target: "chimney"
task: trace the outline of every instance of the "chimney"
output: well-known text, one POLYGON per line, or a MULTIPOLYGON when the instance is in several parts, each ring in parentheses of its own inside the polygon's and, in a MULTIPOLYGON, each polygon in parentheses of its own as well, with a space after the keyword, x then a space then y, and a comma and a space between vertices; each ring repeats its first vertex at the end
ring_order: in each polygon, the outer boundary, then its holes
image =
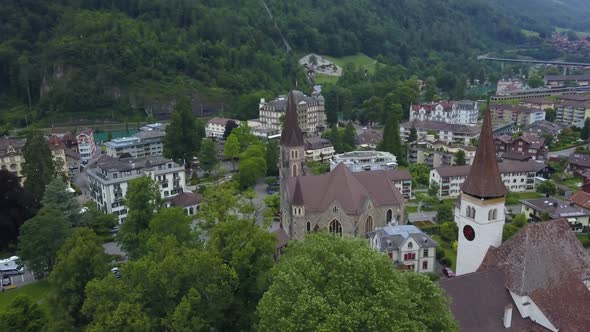
POLYGON ((512 313, 512 308, 513 310, 512 304, 507 304, 505 307, 504 312, 503 323, 505 328, 509 328, 511 327, 512 313))

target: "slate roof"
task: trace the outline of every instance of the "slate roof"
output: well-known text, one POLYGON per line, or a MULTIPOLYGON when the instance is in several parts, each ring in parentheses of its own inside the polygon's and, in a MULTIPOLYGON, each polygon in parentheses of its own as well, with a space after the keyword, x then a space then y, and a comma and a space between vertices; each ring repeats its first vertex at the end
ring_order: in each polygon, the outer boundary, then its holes
POLYGON ((199 193, 187 192, 183 192, 169 199, 172 206, 179 207, 188 207, 192 206, 197 205, 202 201, 202 195, 198 194, 199 193))
POLYGON ((547 198, 528 199, 524 199, 520 200, 521 203, 534 209, 534 210, 546 212, 551 215, 552 218, 562 218, 586 216, 590 216, 590 210, 575 206, 571 206, 570 203, 562 201, 553 197, 545 197, 547 198))
POLYGON ((8 152, 8 148, 10 147, 14 148, 16 154, 17 153, 18 154, 22 153, 22 149, 27 141, 24 139, 19 139, 11 138, 3 137, 5 138, 0 138, 0 156, 4 156, 9 154, 8 152))
POLYGON ((526 155, 522 153, 514 152, 503 152, 500 157, 503 159, 509 160, 513 160, 522 162, 525 161, 530 160, 533 158, 530 156, 526 155))
POLYGON ((381 172, 385 172, 386 176, 392 181, 412 180, 412 176, 409 170, 389 170, 387 171, 383 171, 381 172))
POLYGON ((554 103, 553 101, 543 97, 531 97, 523 100, 523 103, 535 104, 536 105, 552 104, 554 103))
POLYGON ((97 161, 95 165, 100 168, 109 171, 128 171, 138 169, 149 168, 154 166, 159 165, 165 164, 172 161, 172 160, 157 156, 153 156, 134 158, 126 158, 120 159, 111 157, 107 155, 101 155, 97 161))
POLYGON ((346 214, 351 215, 357 215, 361 213, 365 203, 370 198, 375 206, 399 205, 403 203, 404 199, 388 177, 386 171, 370 171, 353 173, 342 162, 329 173, 318 175, 307 175, 289 179, 289 196, 293 205, 295 197, 296 181, 300 182, 301 193, 303 204, 307 212, 325 212, 334 202, 338 202, 346 214))
POLYGON ((368 236, 372 238, 378 235, 381 245, 380 247, 383 252, 388 248, 388 244, 391 243, 393 248, 397 250, 405 243, 408 238, 414 239, 420 248, 434 248, 438 246, 438 243, 415 226, 413 225, 402 225, 392 226, 388 225, 388 226, 376 228, 373 232, 369 232, 368 236))
POLYGON ((237 120, 226 118, 217 117, 213 117, 206 123, 210 124, 214 124, 218 125, 225 126, 229 120, 231 120, 237 123, 239 123, 239 121, 237 120))
POLYGON ((319 136, 315 136, 313 137, 305 138, 305 149, 308 150, 314 150, 321 149, 326 147, 333 146, 333 144, 327 139, 323 138, 319 136))
POLYGON ((573 154, 569 156, 569 163, 583 167, 588 168, 590 167, 590 155, 578 154, 573 154))
POLYGON ((553 135, 555 135, 560 131, 563 129, 558 125, 545 120, 542 121, 538 121, 526 126, 525 126, 524 130, 527 131, 533 131, 541 132, 553 135))
POLYGON ((165 132, 157 130, 150 130, 146 131, 140 131, 133 135, 133 136, 141 139, 156 138, 162 138, 165 136, 165 132))
POLYGON ((303 134, 301 129, 299 126, 297 108, 297 103, 293 91, 291 91, 288 96, 287 105, 287 109, 285 118, 284 127, 281 134, 281 140, 280 142, 282 146, 295 147, 302 146, 304 145, 303 134))

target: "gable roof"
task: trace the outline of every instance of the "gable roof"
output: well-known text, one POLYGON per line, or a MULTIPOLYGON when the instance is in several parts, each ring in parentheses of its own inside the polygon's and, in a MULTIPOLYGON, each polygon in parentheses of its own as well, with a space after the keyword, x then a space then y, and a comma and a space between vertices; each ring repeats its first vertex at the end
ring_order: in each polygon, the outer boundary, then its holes
POLYGON ((580 190, 568 198, 569 200, 570 201, 577 205, 587 209, 590 209, 590 193, 588 193, 582 190, 580 190))
POLYGON ((338 202, 346 214, 358 215, 361 211, 368 198, 377 206, 398 205, 402 203, 404 199, 388 177, 386 171, 370 171, 353 173, 341 162, 329 173, 318 175, 307 175, 289 179, 289 190, 290 204, 296 204, 299 199, 295 194, 296 183, 299 182, 303 204, 307 212, 322 212, 327 210, 333 202, 338 202))
POLYGON ((419 248, 434 248, 438 246, 438 243, 415 226, 413 225, 398 225, 394 226, 388 225, 376 229, 368 234, 370 238, 377 236, 381 244, 381 249, 385 251, 388 247, 388 243, 391 243, 393 249, 399 250, 410 238, 415 241, 419 248))
POLYGON ((297 108, 297 103, 293 91, 290 91, 288 95, 286 116, 285 118, 284 127, 281 134, 281 139, 280 141, 281 145, 291 147, 304 146, 303 134, 301 129, 299 126, 297 108))
POLYGON ((190 192, 183 192, 171 198, 170 201, 171 205, 177 207, 188 207, 192 206, 197 205, 201 202, 202 198, 201 194, 190 192))

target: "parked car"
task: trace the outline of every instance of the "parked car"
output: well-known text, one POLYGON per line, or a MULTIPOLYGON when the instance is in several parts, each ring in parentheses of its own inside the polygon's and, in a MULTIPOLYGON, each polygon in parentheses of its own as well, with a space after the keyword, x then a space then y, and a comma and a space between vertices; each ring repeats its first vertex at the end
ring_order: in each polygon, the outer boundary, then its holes
POLYGON ((7 287, 5 286, 10 286, 12 284, 11 280, 9 276, 3 276, 2 279, 2 286, 7 287))
POLYGON ((445 267, 442 271, 444 275, 450 278, 451 277, 455 277, 455 273, 450 269, 451 268, 445 267))

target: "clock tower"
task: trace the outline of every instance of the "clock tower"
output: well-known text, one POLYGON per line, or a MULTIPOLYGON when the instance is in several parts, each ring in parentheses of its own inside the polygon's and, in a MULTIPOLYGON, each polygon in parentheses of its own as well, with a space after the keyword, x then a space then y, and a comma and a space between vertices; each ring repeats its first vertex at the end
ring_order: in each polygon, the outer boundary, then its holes
POLYGON ((503 227, 505 223, 505 202, 506 190, 499 171, 496 158, 496 149, 493 140, 491 117, 490 111, 488 109, 485 114, 475 158, 472 165, 470 172, 463 185, 459 206, 455 208, 455 218, 458 228, 457 275, 475 272, 481 264, 490 246, 499 247, 502 242, 503 227))

